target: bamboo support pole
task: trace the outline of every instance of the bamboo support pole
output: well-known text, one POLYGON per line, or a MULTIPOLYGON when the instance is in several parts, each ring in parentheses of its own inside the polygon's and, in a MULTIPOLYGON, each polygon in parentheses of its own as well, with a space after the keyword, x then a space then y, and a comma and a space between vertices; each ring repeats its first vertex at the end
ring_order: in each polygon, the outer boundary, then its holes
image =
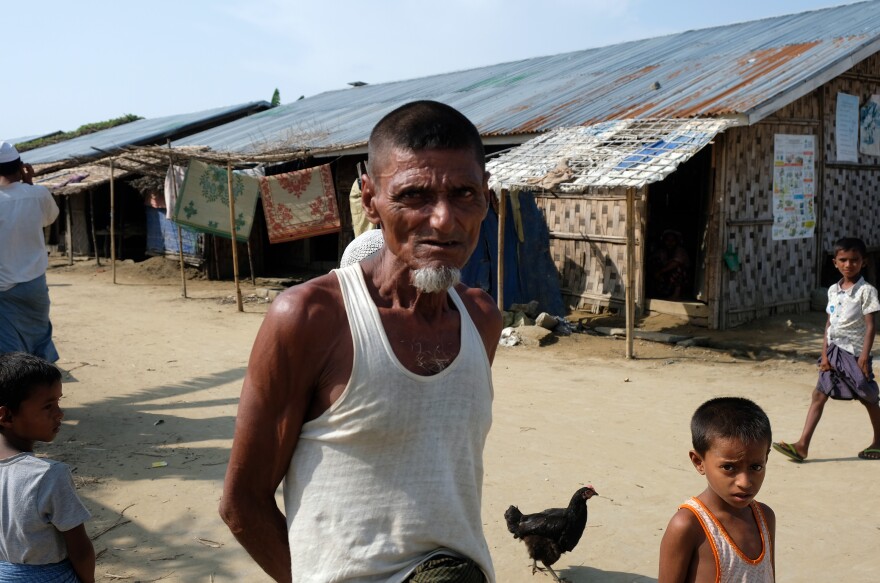
MULTIPOLYGON (((181 294, 183 298, 187 298, 187 289, 183 245, 182 229, 180 225, 175 222, 177 235, 179 264, 181 279, 181 294)), ((174 168, 172 148, 171 150, 170 140, 168 141, 169 155, 169 171, 171 179, 173 197, 176 203, 178 198, 177 185, 177 176, 174 168)))
POLYGON ((627 188, 626 227, 626 279, 625 290, 626 312, 626 359, 634 359, 634 329, 635 307, 635 222, 634 188, 627 188))
POLYGON ((66 241, 68 260, 68 265, 73 265, 74 261, 73 256, 73 247, 72 224, 72 217, 70 195, 65 196, 66 222, 66 241))
POLYGON ((233 177, 231 161, 227 161, 228 197, 230 216, 230 227, 233 263, 233 271, 235 286, 237 308, 239 312, 243 312, 243 306, 239 278, 238 261, 237 242, 235 220, 235 210, 233 188, 233 177))
POLYGON ((498 233, 498 241, 497 292, 498 309, 504 312, 504 256, 505 234, 506 212, 506 205, 507 191, 501 187, 499 194, 498 233))
POLYGON ((256 284, 253 261, 252 252, 250 241, 247 241, 247 251, 249 264, 249 268, 250 278, 252 285, 256 286, 256 284))
POLYGON ((116 258, 115 235, 115 191, 114 168, 114 159, 110 157, 110 226, 109 224, 110 236, 111 262, 112 268, 112 278, 113 284, 116 284, 116 258))
POLYGON ((92 242, 94 250, 96 263, 97 268, 101 266, 99 251, 97 243, 95 224, 95 219, 93 198, 93 190, 90 188, 89 193, 90 221, 92 242))

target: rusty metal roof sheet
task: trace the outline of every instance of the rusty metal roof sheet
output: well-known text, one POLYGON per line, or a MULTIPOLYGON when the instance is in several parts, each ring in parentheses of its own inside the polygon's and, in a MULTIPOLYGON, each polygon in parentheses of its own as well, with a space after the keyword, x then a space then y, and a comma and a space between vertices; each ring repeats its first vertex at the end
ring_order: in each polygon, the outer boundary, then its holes
POLYGON ((383 115, 406 102, 423 98, 446 102, 466 114, 485 136, 521 137, 563 126, 589 125, 614 119, 639 118, 735 117, 742 123, 753 123, 819 86, 880 49, 880 2, 873 1, 676 34, 569 53, 541 57, 416 79, 332 91, 310 97, 180 140, 174 145, 203 145, 219 152, 252 152, 289 147, 331 148, 365 144, 372 127, 383 115))
POLYGON ((105 152, 114 152, 128 146, 162 143, 167 138, 175 138, 214 125, 241 118, 247 114, 268 109, 269 103, 265 101, 256 101, 243 104, 223 107, 197 112, 135 121, 47 146, 27 151, 21 154, 22 161, 31 164, 43 164, 75 159, 101 158, 106 156, 105 152))

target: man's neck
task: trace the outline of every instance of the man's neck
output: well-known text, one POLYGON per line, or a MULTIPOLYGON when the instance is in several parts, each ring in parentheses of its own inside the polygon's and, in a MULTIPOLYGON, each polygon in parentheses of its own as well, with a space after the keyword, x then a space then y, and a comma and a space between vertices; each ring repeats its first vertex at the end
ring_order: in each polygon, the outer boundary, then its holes
POLYGON ((414 287, 411 281, 412 271, 407 267, 392 261, 383 261, 379 259, 372 264, 371 279, 377 290, 379 297, 374 299, 380 307, 392 307, 406 309, 420 314, 429 319, 440 316, 448 308, 449 302, 448 292, 444 291, 432 293, 423 292, 414 287))

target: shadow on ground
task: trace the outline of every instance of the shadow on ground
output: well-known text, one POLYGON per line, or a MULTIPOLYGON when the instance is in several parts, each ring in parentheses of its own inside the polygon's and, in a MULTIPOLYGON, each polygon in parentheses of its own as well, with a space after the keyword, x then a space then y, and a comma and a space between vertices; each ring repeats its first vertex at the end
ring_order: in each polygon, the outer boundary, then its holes
MULTIPOLYGON (((774 358, 788 358, 809 359, 818 358, 821 351, 826 316, 824 312, 811 311, 799 314, 784 314, 760 319, 729 330, 714 330, 690 324, 684 319, 670 315, 654 314, 637 318, 636 330, 703 338, 705 347, 730 353, 734 357, 759 361, 774 358)), ((625 327, 625 319, 621 314, 609 313, 596 315, 587 313, 576 313, 569 317, 570 321, 579 322, 589 331, 598 327, 625 327)))
POLYGON ((575 566, 560 570, 556 570, 559 576, 573 583, 656 583, 657 579, 655 578, 633 573, 614 571, 606 571, 586 566, 575 566))

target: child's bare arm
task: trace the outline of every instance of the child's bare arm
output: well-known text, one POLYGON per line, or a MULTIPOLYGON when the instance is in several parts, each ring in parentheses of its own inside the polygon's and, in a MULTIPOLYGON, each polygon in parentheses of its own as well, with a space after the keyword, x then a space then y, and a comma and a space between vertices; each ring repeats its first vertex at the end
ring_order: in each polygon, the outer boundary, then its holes
POLYGON ((869 313, 864 316, 865 320, 866 328, 863 347, 860 355, 858 361, 859 366, 863 373, 868 376, 868 363, 873 345, 875 333, 875 313, 869 313))
POLYGON ((825 330, 823 336, 823 344, 821 358, 821 362, 819 367, 820 371, 827 371, 833 368, 830 364, 827 354, 828 342, 828 330, 830 326, 830 314, 826 320, 825 330))
POLYGON ((776 547, 775 534, 776 519, 773 510, 763 503, 760 503, 767 525, 770 537, 771 549, 771 563, 773 567, 774 575, 775 580, 775 551, 776 547))
POLYGON ((657 583, 683 583, 687 578, 702 532, 692 512, 680 508, 670 521, 661 541, 660 550, 659 573, 657 583))
POLYGON ((93 546, 86 532, 84 524, 78 526, 62 533, 67 548, 68 556, 79 579, 84 583, 94 583, 95 579, 95 555, 93 546))

